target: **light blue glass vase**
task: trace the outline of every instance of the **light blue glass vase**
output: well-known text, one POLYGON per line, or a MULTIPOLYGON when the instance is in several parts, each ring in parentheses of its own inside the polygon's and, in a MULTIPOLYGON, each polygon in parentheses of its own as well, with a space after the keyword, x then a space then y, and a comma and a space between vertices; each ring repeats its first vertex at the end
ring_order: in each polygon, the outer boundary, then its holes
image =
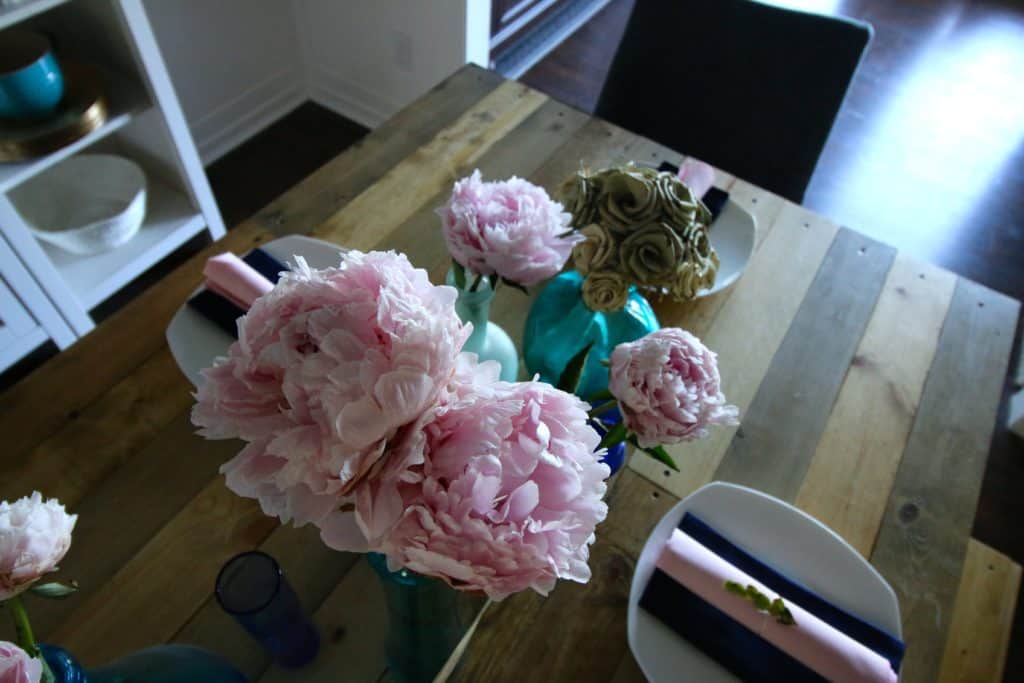
POLYGON ((125 656, 111 664, 91 670, 84 669, 70 652, 52 645, 40 644, 39 648, 53 673, 57 683, 189 683, 200 681, 207 683, 246 683, 246 677, 220 657, 204 649, 186 645, 164 645, 148 648, 125 656))
MULTIPOLYGON (((511 339, 504 329, 489 320, 490 305, 495 293, 490 286, 488 278, 482 278, 476 291, 458 288, 455 283, 454 274, 450 269, 447 276, 447 284, 457 288, 459 293, 455 308, 460 319, 465 323, 472 323, 473 331, 463 348, 463 351, 475 353, 481 361, 488 360, 497 361, 501 366, 500 380, 514 383, 518 376, 518 353, 511 339)), ((471 282, 475 277, 467 272, 467 278, 471 282)))
POLYGON ((632 286, 624 310, 608 313, 592 311, 584 302, 581 295, 582 276, 578 272, 570 271, 553 278, 542 290, 530 309, 524 332, 524 358, 529 374, 539 373, 542 380, 556 385, 567 363, 589 343, 594 342, 577 392, 584 400, 608 388, 608 369, 603 365, 617 344, 638 339, 659 329, 660 325, 650 303, 632 286))
POLYGON ((389 672, 393 680, 403 683, 426 683, 434 680, 460 641, 465 630, 461 619, 457 592, 441 580, 420 575, 405 569, 394 572, 388 570, 386 556, 376 553, 367 553, 367 559, 381 580, 386 596, 389 624, 385 651, 389 672))

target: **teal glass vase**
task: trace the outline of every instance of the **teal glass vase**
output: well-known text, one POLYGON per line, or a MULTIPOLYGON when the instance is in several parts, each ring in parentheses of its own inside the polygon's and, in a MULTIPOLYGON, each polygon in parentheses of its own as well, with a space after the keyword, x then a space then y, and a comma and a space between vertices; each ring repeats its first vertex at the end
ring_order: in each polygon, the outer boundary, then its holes
MULTIPOLYGON (((471 291, 457 287, 453 273, 450 269, 447 276, 447 284, 456 288, 459 292, 455 307, 460 319, 465 323, 472 323, 473 331, 462 350, 475 353, 480 361, 491 360, 497 361, 501 366, 500 380, 514 383, 517 379, 519 362, 517 349, 504 329, 489 320, 490 305, 495 293, 491 287, 488 278, 482 278, 476 291, 471 291)), ((466 278, 471 281, 476 277, 468 273, 466 278)))
POLYGON ((592 311, 584 302, 581 293, 582 275, 573 270, 561 274, 549 282, 540 293, 529 311, 523 339, 525 365, 530 374, 539 374, 542 380, 556 384, 568 362, 588 344, 593 343, 577 393, 585 399, 606 390, 608 385, 608 370, 604 363, 618 344, 638 339, 661 328, 650 303, 632 286, 626 304, 623 310, 609 313, 592 311))
POLYGON ((246 683, 246 677, 220 657, 209 651, 193 646, 172 644, 152 647, 127 655, 108 665, 90 670, 84 669, 70 652, 52 645, 40 644, 40 649, 55 678, 56 683, 188 683, 199 681, 210 683, 246 683))
POLYGON ((391 679, 403 683, 433 682, 457 646, 465 630, 461 617, 457 592, 441 580, 423 576, 405 569, 393 572, 388 569, 385 555, 368 552, 367 559, 380 578, 386 597, 389 623, 385 651, 391 679))

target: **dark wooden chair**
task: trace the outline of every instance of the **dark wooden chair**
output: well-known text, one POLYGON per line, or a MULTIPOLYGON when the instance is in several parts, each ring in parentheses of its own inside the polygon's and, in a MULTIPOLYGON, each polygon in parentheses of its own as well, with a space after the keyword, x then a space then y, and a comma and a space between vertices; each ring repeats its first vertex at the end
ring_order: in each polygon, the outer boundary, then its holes
POLYGON ((870 24, 775 7, 748 0, 637 0, 598 102, 595 114, 679 151, 715 165, 796 202, 800 203, 849 85, 873 32, 870 24))

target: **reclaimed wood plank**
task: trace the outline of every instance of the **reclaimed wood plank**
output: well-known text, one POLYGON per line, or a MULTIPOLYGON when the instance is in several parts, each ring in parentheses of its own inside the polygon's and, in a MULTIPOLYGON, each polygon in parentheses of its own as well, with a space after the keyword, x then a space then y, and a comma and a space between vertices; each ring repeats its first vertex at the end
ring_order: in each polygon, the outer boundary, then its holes
POLYGON ((470 64, 450 76, 299 183, 256 214, 255 220, 277 235, 308 233, 379 179, 393 166, 425 144, 460 115, 504 82, 500 75, 470 64))
POLYGON ((398 226, 457 177, 460 169, 470 168, 492 146, 544 104, 547 97, 520 84, 508 81, 486 96, 449 126, 443 129, 428 143, 389 170, 382 178, 348 203, 343 210, 335 214, 314 229, 313 235, 346 247, 365 250, 380 242, 385 235, 398 226))
POLYGON ((743 416, 741 425, 715 473, 715 478, 752 487, 785 500, 792 500, 798 492, 840 388, 875 305, 895 255, 895 250, 845 228, 839 231, 807 292, 750 405, 743 416))
POLYGON ((227 559, 258 544, 271 533, 277 522, 263 514, 255 501, 241 498, 230 492, 219 478, 214 480, 177 514, 99 590, 72 612, 53 633, 52 639, 77 655, 85 666, 93 666, 111 661, 129 652, 169 640, 210 595, 218 571, 227 559))
MULTIPOLYGON (((330 549, 320 541, 318 529, 312 525, 296 528, 289 525, 279 525, 258 548, 275 558, 309 614, 314 614, 362 556, 355 554, 338 552, 330 549)), ((256 680, 267 670, 271 663, 266 651, 248 633, 220 608, 211 594, 204 604, 174 636, 172 642, 199 645, 220 655, 230 662, 251 680, 256 680)), ((325 631, 321 637, 331 635, 325 631)))
POLYGON ((908 652, 901 678, 905 681, 933 681, 937 676, 941 660, 936 655, 944 645, 975 512, 1020 307, 1016 301, 971 282, 959 279, 900 465, 871 560, 896 591, 900 601, 908 652))
MULTIPOLYGON (((774 226, 752 259, 746 272, 732 288, 732 292, 703 337, 703 341, 718 354, 723 390, 729 402, 739 407, 741 422, 817 271, 838 231, 838 226, 802 208, 787 202, 777 216, 774 226), (774 292, 771 299, 766 301, 765 292, 774 292)), ((680 466, 681 472, 671 472, 651 458, 631 458, 629 466, 681 498, 711 480, 737 429, 718 427, 703 441, 677 445, 668 449, 680 466)), ((687 320, 662 320, 664 326, 676 325, 687 328, 687 320)))
MULTIPOLYGON (((161 528, 214 478, 220 464, 239 450, 239 442, 197 440, 186 409, 135 455, 70 509, 79 515, 71 550, 61 563, 61 577, 78 581, 79 591, 62 601, 34 601, 31 610, 33 627, 37 635, 44 639, 71 613, 104 587, 114 576, 161 528)), ((0 630, 7 625, 6 620, 0 620, 0 630)))
POLYGON ((165 345, 164 331, 173 314, 201 280, 202 269, 208 257, 222 251, 244 252, 270 238, 270 234, 255 225, 246 225, 230 232, 222 240, 208 246, 146 292, 135 299, 94 330, 0 395, 0 431, 6 436, 0 471, 7 474, 23 465, 32 449, 80 418, 84 410, 137 368, 165 345))
POLYGON ((934 354, 955 287, 956 277, 945 270, 898 255, 852 362, 810 466, 798 492, 795 504, 834 530, 866 557, 871 552, 934 354))
POLYGON ((1002 681, 1022 573, 1021 566, 1006 556, 971 538, 968 547, 938 678, 941 683, 978 683, 1002 681))
POLYGON ((62 428, 31 450, 23 466, 6 469, 0 483, 0 499, 11 500, 38 490, 48 496, 56 498, 73 509, 89 490, 146 446, 164 426, 189 407, 191 386, 179 370, 167 347, 157 352, 93 403, 85 408, 62 428))

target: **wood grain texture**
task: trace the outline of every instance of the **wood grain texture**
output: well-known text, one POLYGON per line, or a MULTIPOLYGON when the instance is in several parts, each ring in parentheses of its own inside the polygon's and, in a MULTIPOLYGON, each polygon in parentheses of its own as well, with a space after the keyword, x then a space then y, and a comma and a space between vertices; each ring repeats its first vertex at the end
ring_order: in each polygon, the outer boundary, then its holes
POLYGON ((1021 582, 1021 566, 1006 556, 971 538, 968 544, 967 552, 939 674, 939 683, 996 683, 1003 680, 1004 666, 1009 645, 1014 613, 1021 582))
POLYGON ((254 219, 267 229, 279 235, 308 233, 385 175, 389 169, 432 139, 437 133, 504 81, 498 74, 470 65, 449 77, 375 129, 360 141, 321 167, 258 213, 254 219))
POLYGON ((904 637, 908 647, 902 681, 933 681, 938 674, 939 656, 946 638, 988 452, 1019 310, 1019 303, 961 278, 956 288, 908 442, 896 476, 871 561, 893 587, 899 597, 904 624, 904 637))
MULTIPOLYGON (((716 351, 722 380, 721 385, 728 401, 738 406, 742 420, 786 333, 838 230, 834 224, 787 202, 778 215, 774 225, 761 247, 754 255, 745 273, 733 286, 733 290, 703 338, 706 345, 716 351), (773 292, 770 299, 764 298, 767 291, 773 292)), ((670 472, 651 458, 631 458, 630 466, 682 498, 711 480, 737 429, 718 426, 706 440, 674 446, 668 449, 680 466, 681 472, 670 472)), ((685 318, 680 320, 662 320, 663 326, 677 325, 686 328, 685 318)))
POLYGON ((221 240, 202 250, 154 287, 125 307, 90 333, 5 392, 0 395, 0 432, 6 436, 0 471, 6 475, 25 463, 29 452, 56 432, 75 422, 85 409, 165 345, 164 331, 173 314, 201 280, 202 269, 208 257, 222 251, 244 252, 270 238, 268 233, 254 225, 246 225, 230 232, 221 240))
POLYGON ((472 170, 472 165, 491 147, 547 101, 547 97, 509 80, 487 95, 449 126, 441 130, 432 140, 389 170, 383 177, 355 198, 342 210, 325 221, 312 232, 314 236, 351 248, 367 250, 378 243, 392 230, 410 217, 413 213, 454 181, 472 170))
POLYGON ((859 341, 867 324, 895 255, 895 250, 843 228, 836 237, 771 363, 749 408, 742 417, 742 423, 715 473, 716 479, 753 487, 784 500, 792 500, 797 494, 859 341))
POLYGON ((871 552, 934 354, 955 287, 956 277, 941 269, 898 255, 852 362, 810 466, 798 492, 795 504, 834 530, 866 557, 871 552))
POLYGON ((271 533, 278 522, 262 514, 256 501, 237 497, 219 478, 214 480, 183 509, 168 520, 165 526, 105 584, 68 617, 52 635, 52 639, 76 654, 85 666, 95 666, 151 644, 168 641, 211 594, 216 574, 227 559, 258 544, 271 533))

